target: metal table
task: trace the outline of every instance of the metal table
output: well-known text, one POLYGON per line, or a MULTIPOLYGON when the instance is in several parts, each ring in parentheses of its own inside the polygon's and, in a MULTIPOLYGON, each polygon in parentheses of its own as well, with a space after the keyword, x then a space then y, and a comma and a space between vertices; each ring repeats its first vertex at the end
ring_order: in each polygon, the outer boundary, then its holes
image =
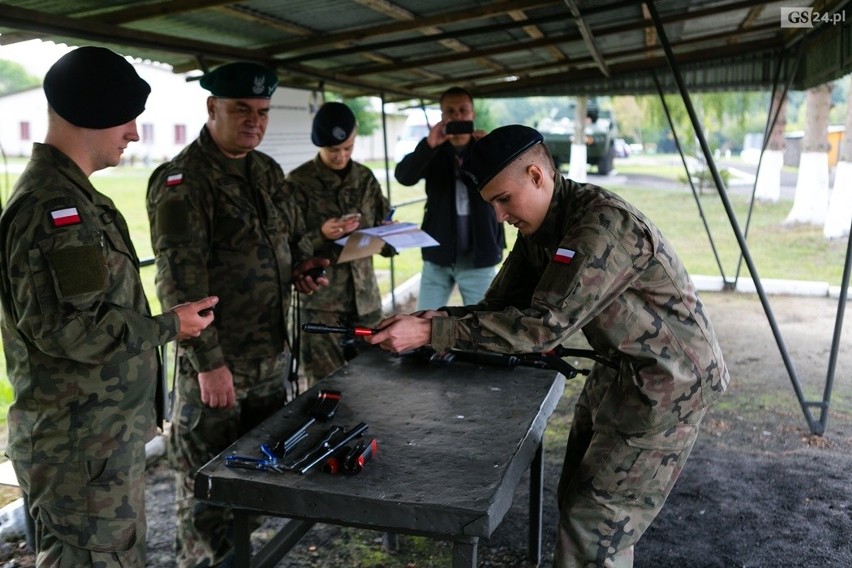
POLYGON ((511 506, 513 494, 525 471, 530 468, 530 560, 540 562, 543 476, 542 440, 545 427, 563 392, 563 377, 552 371, 524 368, 483 367, 461 362, 440 368, 417 359, 399 358, 371 349, 295 399, 202 468, 195 479, 196 497, 234 508, 237 566, 274 566, 317 521, 389 532, 413 534, 453 540, 453 567, 475 567, 479 538, 489 538, 511 506), (282 440, 304 422, 306 409, 321 389, 342 390, 342 402, 330 424, 314 424, 305 447, 320 439, 331 423, 349 428, 364 420, 370 426, 365 436, 378 438, 378 454, 360 474, 351 477, 328 474, 316 469, 304 475, 230 468, 224 465, 224 456, 234 453, 260 457, 259 444, 282 440), (291 518, 281 532, 252 558, 247 518, 255 513, 291 518))

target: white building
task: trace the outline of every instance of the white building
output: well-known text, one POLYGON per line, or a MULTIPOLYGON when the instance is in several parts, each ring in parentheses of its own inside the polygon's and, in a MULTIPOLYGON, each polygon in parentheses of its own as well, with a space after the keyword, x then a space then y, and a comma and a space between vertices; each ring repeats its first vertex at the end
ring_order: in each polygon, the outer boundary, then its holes
MULTIPOLYGON (((123 156, 125 163, 155 165, 171 158, 196 138, 206 119, 206 102, 209 92, 201 88, 197 80, 187 81, 187 75, 174 74, 168 66, 146 62, 135 62, 134 66, 141 77, 150 84, 152 91, 147 101, 145 110, 136 120, 140 140, 129 145, 123 156)), ((271 119, 264 142, 259 149, 273 155, 286 171, 313 157, 318 150, 310 142, 311 122, 317 107, 317 95, 311 92, 280 87, 273 97, 271 119)), ((43 142, 47 129, 47 104, 43 89, 39 87, 0 97, 0 149, 7 157, 29 157, 34 142, 43 142)), ((358 137, 353 158, 358 161, 384 159, 383 132, 379 129, 371 135, 358 137)), ((388 143, 392 151, 401 132, 404 115, 392 112, 387 118, 389 134, 388 143)))
MULTIPOLYGON (((147 63, 135 63, 134 66, 141 77, 151 85, 152 92, 147 101, 146 109, 136 120, 141 141, 129 145, 123 158, 132 162, 158 163, 173 156, 196 137, 206 120, 206 98, 209 93, 201 88, 197 81, 187 82, 185 75, 176 75, 166 66, 147 63)), ((47 102, 42 88, 39 87, 0 97, 0 146, 7 156, 29 157, 33 143, 43 141, 47 130, 47 102)))

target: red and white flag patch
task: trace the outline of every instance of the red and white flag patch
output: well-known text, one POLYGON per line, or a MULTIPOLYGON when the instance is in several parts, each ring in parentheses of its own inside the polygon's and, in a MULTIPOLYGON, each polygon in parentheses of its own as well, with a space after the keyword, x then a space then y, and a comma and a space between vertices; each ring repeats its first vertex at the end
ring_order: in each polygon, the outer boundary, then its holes
POLYGON ((81 219, 76 207, 67 208, 61 209, 50 212, 51 219, 54 227, 60 227, 77 224, 81 223, 81 219))
POLYGON ((575 251, 569 249, 563 248, 558 248, 552 258, 554 262, 565 264, 570 264, 575 256, 575 251))
POLYGON ((167 176, 166 181, 166 186, 170 187, 173 186, 180 185, 183 180, 183 173, 178 173, 167 176))

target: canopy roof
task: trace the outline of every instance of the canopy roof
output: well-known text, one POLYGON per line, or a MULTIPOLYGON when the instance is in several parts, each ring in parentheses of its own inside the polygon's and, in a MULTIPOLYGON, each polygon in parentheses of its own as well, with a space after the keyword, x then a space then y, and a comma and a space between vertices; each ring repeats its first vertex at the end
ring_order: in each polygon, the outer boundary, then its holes
MULTIPOLYGON (((15 0, 0 3, 0 45, 35 38, 76 45, 101 44, 127 55, 171 64, 177 73, 209 68, 231 60, 254 60, 277 68, 282 84, 306 89, 329 88, 350 96, 384 94, 387 100, 432 99, 450 85, 466 86, 480 97, 627 94, 655 92, 655 73, 666 90, 674 90, 658 31, 647 4, 633 0, 252 0, 240 2, 209 0, 15 0)), ((828 16, 811 27, 782 27, 782 8, 791 1, 762 3, 748 0, 661 0, 653 4, 690 90, 770 89, 775 76, 801 90, 842 76, 852 70, 851 13, 845 14, 848 0, 795 1, 828 16)))

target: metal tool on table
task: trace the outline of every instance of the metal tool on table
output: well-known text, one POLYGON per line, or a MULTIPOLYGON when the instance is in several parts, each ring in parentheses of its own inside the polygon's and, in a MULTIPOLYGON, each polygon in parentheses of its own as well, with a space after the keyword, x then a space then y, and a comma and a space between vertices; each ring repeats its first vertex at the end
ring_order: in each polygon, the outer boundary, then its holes
POLYGON ((308 461, 298 469, 299 473, 303 475, 319 464, 324 463, 328 458, 341 450, 357 438, 363 435, 367 431, 368 427, 367 423, 362 422, 344 434, 342 438, 331 444, 322 452, 315 456, 312 460, 308 461))
POLYGON ((337 425, 332 427, 316 445, 306 451, 296 460, 283 466, 286 471, 298 471, 305 464, 313 460, 316 455, 323 454, 332 446, 332 440, 335 436, 343 431, 342 427, 337 425))
POLYGON ((260 449, 264 456, 263 458, 259 458, 239 455, 230 455, 225 457, 225 466, 232 467, 255 470, 272 471, 279 473, 283 473, 285 469, 271 449, 265 444, 261 444, 260 449))
POLYGON ((368 442, 362 437, 355 446, 345 446, 326 460, 323 465, 322 470, 327 473, 333 474, 344 473, 348 475, 354 475, 360 472, 378 451, 377 439, 373 438, 368 442))
POLYGON ((316 422, 325 422, 331 419, 336 412, 342 397, 342 392, 335 390, 324 389, 319 391, 316 398, 307 412, 308 418, 301 426, 286 439, 274 446, 272 450, 278 457, 283 457, 289 454, 296 446, 300 442, 308 436, 308 429, 316 422))

